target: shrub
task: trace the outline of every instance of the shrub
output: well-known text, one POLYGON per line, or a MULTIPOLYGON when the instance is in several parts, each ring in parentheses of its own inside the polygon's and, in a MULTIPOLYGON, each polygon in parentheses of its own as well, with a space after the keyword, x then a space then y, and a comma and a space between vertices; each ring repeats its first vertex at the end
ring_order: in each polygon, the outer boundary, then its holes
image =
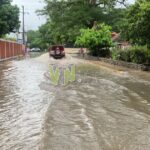
POLYGON ((145 46, 133 46, 135 47, 131 47, 129 50, 130 54, 130 58, 132 62, 137 63, 141 63, 139 64, 146 63, 150 63, 150 49, 149 49, 145 46))
POLYGON ((77 46, 84 47, 88 48, 88 49, 90 53, 91 54, 95 56, 101 56, 105 57, 109 55, 109 47, 113 46, 112 45, 111 33, 110 31, 111 27, 104 24, 101 24, 97 25, 96 30, 95 28, 89 29, 82 29, 80 30, 81 34, 79 37, 78 36, 75 43, 77 46))
POLYGON ((131 61, 130 58, 130 50, 123 50, 121 51, 120 52, 119 59, 123 61, 131 62, 129 61, 131 61))
POLYGON ((120 60, 130 62, 141 64, 150 64, 150 49, 147 48, 147 46, 134 46, 127 49, 122 50, 124 49, 117 50, 119 49, 114 49, 111 51, 111 55, 112 59, 116 60, 120 60))
POLYGON ((110 53, 111 54, 111 58, 114 60, 119 60, 120 54, 119 53, 120 49, 115 49, 113 48, 110 53))

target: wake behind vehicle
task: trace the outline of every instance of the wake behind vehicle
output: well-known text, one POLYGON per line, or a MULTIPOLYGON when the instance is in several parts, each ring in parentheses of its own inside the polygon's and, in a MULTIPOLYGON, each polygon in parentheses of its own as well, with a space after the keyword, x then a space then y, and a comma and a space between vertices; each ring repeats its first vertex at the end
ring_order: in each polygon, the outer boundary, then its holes
POLYGON ((65 53, 64 46, 60 45, 53 45, 53 46, 49 48, 49 55, 55 58, 55 59, 60 58, 61 58, 65 57, 65 53))

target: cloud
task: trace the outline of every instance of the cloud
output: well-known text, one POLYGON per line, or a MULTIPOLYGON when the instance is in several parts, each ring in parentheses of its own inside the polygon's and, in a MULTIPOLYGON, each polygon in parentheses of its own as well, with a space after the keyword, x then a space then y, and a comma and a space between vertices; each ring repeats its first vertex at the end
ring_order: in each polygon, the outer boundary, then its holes
MULTIPOLYGON (((42 9, 44 6, 44 1, 42 0, 13 0, 13 2, 12 3, 17 5, 20 9, 20 12, 22 12, 22 6, 24 6, 26 14, 25 12, 25 28, 26 30, 35 29, 35 30, 39 28, 38 27, 42 24, 45 23, 46 20, 44 16, 38 16, 35 11, 39 9, 42 9)), ((22 13, 20 13, 20 20, 22 23, 22 13)))
MULTIPOLYGON (((22 11, 22 7, 24 4, 25 10, 28 14, 25 15, 25 26, 26 30, 35 29, 35 30, 38 29, 39 26, 46 22, 46 18, 43 16, 38 16, 35 11, 39 9, 42 9, 44 6, 44 0, 13 0, 13 4, 19 5, 17 6, 21 9, 19 10, 22 11)), ((128 1, 131 5, 132 2, 133 4, 135 0, 128 0, 128 1)), ((20 14, 20 20, 22 23, 22 14, 20 14)))

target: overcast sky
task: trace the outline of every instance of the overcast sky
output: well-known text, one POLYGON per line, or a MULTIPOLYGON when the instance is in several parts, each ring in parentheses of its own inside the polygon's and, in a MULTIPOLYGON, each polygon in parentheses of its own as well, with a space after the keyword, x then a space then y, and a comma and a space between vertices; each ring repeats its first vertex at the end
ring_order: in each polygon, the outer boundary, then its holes
MULTIPOLYGON (((34 29, 34 30, 38 29, 38 28, 41 24, 45 23, 46 20, 44 16, 38 16, 36 12, 35 11, 39 9, 42 9, 44 6, 44 0, 13 0, 13 4, 19 5, 17 6, 19 7, 21 12, 22 12, 22 7, 24 4, 25 12, 26 12, 25 15, 25 29, 27 30, 34 29)), ((22 23, 22 13, 20 13, 20 20, 22 23)))
MULTIPOLYGON (((46 19, 44 16, 38 16, 35 12, 36 10, 41 9, 44 7, 44 0, 13 0, 13 4, 19 5, 17 6, 21 9, 19 10, 22 11, 22 6, 23 4, 25 8, 25 12, 27 12, 25 16, 25 29, 27 30, 34 29, 34 30, 38 29, 38 28, 40 25, 45 23, 46 19)), ((136 0, 127 0, 131 3, 132 3, 136 0)), ((22 21, 22 16, 21 16, 22 14, 20 13, 20 21, 22 21)))

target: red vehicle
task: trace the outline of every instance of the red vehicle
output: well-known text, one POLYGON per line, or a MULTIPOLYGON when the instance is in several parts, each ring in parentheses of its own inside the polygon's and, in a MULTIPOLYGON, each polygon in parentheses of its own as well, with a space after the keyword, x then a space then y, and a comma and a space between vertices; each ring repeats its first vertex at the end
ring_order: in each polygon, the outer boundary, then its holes
POLYGON ((49 52, 50 56, 54 57, 55 58, 60 58, 65 57, 65 51, 63 46, 61 45, 53 45, 50 49, 49 47, 49 52))

